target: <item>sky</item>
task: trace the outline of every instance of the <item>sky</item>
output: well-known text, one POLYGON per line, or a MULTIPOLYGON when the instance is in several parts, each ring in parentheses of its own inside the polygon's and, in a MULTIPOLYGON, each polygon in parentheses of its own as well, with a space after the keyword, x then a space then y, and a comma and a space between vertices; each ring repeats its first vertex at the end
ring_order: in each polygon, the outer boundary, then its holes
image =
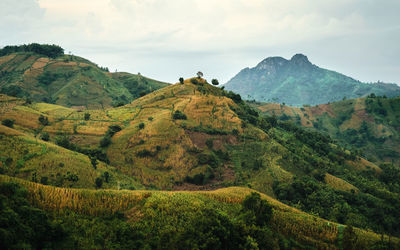
POLYGON ((385 81, 400 84, 400 0, 183 0, 0 0, 0 46, 24 44, 35 42, 61 45, 66 52, 86 58, 113 71, 123 71, 141 74, 155 79, 175 83, 180 76, 186 78, 194 76, 197 71, 202 71, 207 79, 217 78, 223 84, 245 67, 253 67, 266 57, 279 56, 289 59, 296 53, 306 54, 313 64, 342 73, 365 82, 385 81))

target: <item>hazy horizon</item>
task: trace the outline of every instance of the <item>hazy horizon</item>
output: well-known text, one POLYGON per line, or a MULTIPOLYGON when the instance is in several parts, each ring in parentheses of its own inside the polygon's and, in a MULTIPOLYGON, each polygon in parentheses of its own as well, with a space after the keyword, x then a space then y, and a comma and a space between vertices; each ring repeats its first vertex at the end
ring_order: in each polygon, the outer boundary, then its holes
POLYGON ((245 67, 253 67, 266 57, 279 56, 289 59, 296 53, 306 54, 313 64, 339 72, 364 82, 373 82, 380 81, 400 84, 400 47, 400 18, 397 14, 400 10, 400 2, 395 0, 379 1, 346 0, 332 1, 290 0, 286 1, 266 0, 223 0, 219 1, 181 0, 164 1, 160 0, 73 0, 69 1, 47 0, 1 0, 0 5, 0 26, 4 35, 0 39, 0 47, 34 42, 41 43, 57 44, 63 47, 66 53, 72 53, 86 58, 113 71, 139 72, 144 75, 159 80, 175 83, 180 76, 187 77, 194 76, 196 71, 201 70, 207 79, 216 78, 223 84, 245 67))

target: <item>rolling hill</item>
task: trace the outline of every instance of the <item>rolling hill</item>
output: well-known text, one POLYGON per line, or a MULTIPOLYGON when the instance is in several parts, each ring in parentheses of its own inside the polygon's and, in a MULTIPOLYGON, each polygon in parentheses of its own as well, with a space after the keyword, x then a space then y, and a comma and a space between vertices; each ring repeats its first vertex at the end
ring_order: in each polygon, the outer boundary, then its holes
POLYGON ((53 45, 41 45, 37 44, 36 49, 27 49, 31 45, 15 46, 7 46, 0 51, 0 92, 11 96, 20 97, 24 97, 37 102, 43 102, 61 105, 69 107, 78 106, 77 108, 84 108, 95 109, 104 108, 126 104, 139 97, 157 89, 167 86, 169 84, 144 77, 138 73, 138 75, 126 73, 110 73, 107 68, 101 67, 81 57, 70 55, 65 55, 60 47, 53 45), (48 53, 41 51, 46 48, 51 49, 60 49, 58 53, 48 53))
MULTIPOLYGON (((2 122, 0 142, 5 149, 0 151, 2 173, 35 182, 47 177, 47 184, 63 187, 82 187, 87 188, 188 190, 185 197, 176 196, 183 204, 200 190, 212 190, 229 186, 249 187, 269 196, 268 201, 275 199, 308 213, 338 223, 398 236, 399 220, 397 214, 400 202, 396 179, 390 184, 381 178, 387 174, 387 169, 383 169, 338 145, 328 136, 296 126, 289 122, 278 121, 274 116, 263 117, 241 100, 239 95, 212 86, 201 78, 191 78, 157 90, 120 107, 83 111, 52 104, 28 102, 24 99, 2 95, 0 99, 0 118, 2 122), (68 172, 76 175, 79 181, 74 183, 75 177, 68 177, 68 172), (107 183, 106 171, 112 176, 107 183), (60 161, 65 164, 60 168, 60 161), (59 183, 61 177, 64 181, 59 183)), ((309 235, 306 240, 294 240, 320 247, 318 242, 326 236, 309 235)), ((334 234, 326 247, 340 246, 338 234, 334 234)), ((152 213, 140 207, 132 210, 133 222, 136 215, 152 213)), ((310 228, 295 216, 290 218, 293 225, 310 228)), ((161 211, 170 211, 165 197, 161 195, 159 199, 163 200, 161 211)), ((26 186, 43 187, 35 183, 19 182, 26 186)), ((97 191, 94 196, 102 195, 102 191, 97 191)), ((132 218, 127 213, 122 218, 132 218)), ((118 205, 108 201, 109 206, 118 205)), ((317 226, 311 230, 320 231, 317 226)), ((339 231, 345 229, 339 225, 339 231)), ((33 203, 40 207, 40 203, 33 203)))
MULTIPOLYGON (((396 250, 400 242, 399 238, 389 237, 327 221, 292 208, 264 194, 259 194, 248 188, 233 187, 210 191, 130 191, 70 189, 47 186, 6 176, 0 174, 0 196, 8 192, 10 202, 19 199, 19 204, 25 199, 34 205, 30 216, 33 221, 39 215, 42 220, 33 225, 21 220, 17 222, 25 226, 26 231, 30 226, 37 229, 35 237, 41 237, 42 241, 37 243, 24 235, 19 235, 20 224, 11 225, 19 237, 19 241, 7 236, 8 241, 0 243, 7 247, 11 246, 16 247, 19 242, 40 246, 44 244, 59 249, 68 249, 105 248, 110 249, 151 248, 186 249, 190 248, 209 249, 230 249, 234 248, 245 249, 251 248, 260 249, 344 249, 353 248, 362 249, 374 247, 378 249, 386 247, 396 250), (261 206, 255 202, 265 200, 272 212, 264 226, 258 210, 261 206), (46 236, 42 236, 44 228, 49 228, 46 236), (245 206, 252 203, 253 207, 245 206)), ((3 206, 10 204, 9 210, 14 209, 16 217, 21 212, 10 203, 3 203, 3 206)), ((10 214, 3 214, 2 220, 12 218, 10 214)))
POLYGON ((328 134, 333 138, 339 141, 342 145, 346 145, 353 150, 359 150, 364 156, 372 161, 379 163, 389 163, 400 164, 400 97, 390 98, 371 95, 366 98, 351 99, 327 104, 323 104, 315 106, 293 107, 279 104, 269 103, 251 103, 263 113, 269 115, 275 115, 278 119, 285 120, 290 120, 302 126, 312 128, 328 134))
POLYGON ((296 54, 289 60, 279 57, 270 57, 263 60, 256 66, 252 68, 246 68, 241 71, 224 85, 226 89, 231 90, 239 94, 244 98, 248 100, 254 100, 264 102, 274 102, 283 103, 294 106, 300 106, 304 104, 313 105, 337 101, 347 98, 353 98, 364 97, 372 93, 382 96, 394 97, 400 95, 400 88, 397 84, 375 83, 363 83, 352 78, 344 75, 337 72, 321 68, 311 63, 305 55, 300 54, 296 54))

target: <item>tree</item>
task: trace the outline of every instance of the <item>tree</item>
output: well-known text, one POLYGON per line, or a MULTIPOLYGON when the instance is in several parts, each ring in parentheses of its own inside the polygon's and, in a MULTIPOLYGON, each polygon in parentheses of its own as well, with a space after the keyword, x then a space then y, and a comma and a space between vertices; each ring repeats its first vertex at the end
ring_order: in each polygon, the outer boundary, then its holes
POLYGON ((97 177, 95 180, 96 188, 101 188, 103 183, 103 179, 101 177, 97 177))
POLYGON ((42 115, 40 115, 38 119, 39 122, 44 126, 50 125, 49 124, 48 117, 46 117, 42 115))
POLYGON ((175 120, 186 120, 187 118, 187 116, 185 114, 178 110, 176 110, 173 114, 172 118, 175 120))
POLYGON ((211 83, 216 86, 219 85, 219 81, 216 79, 212 79, 211 83))
POLYGON ((41 138, 43 141, 49 141, 50 137, 48 133, 47 132, 43 132, 41 138))
POLYGON ((265 200, 261 198, 260 194, 253 191, 250 195, 246 196, 242 203, 242 210, 249 215, 254 217, 255 221, 258 226, 263 226, 267 224, 270 220, 272 218, 273 210, 272 206, 265 200))
POLYGON ((16 121, 9 119, 5 119, 2 121, 2 125, 12 128, 13 128, 14 122, 16 121))
POLYGON ((102 176, 107 184, 109 181, 110 176, 109 172, 105 171, 107 172, 104 172, 102 176))
POLYGON ((200 71, 197 72, 197 77, 200 78, 204 77, 203 76, 203 73, 200 71))
POLYGON ((145 125, 143 122, 138 125, 139 129, 144 129, 145 125))
POLYGON ((85 113, 84 116, 84 118, 86 121, 89 120, 91 115, 89 114, 91 113, 85 113))
POLYGON ((94 169, 98 168, 97 167, 97 158, 95 157, 90 157, 91 163, 94 169))
POLYGON ((184 84, 184 79, 185 78, 181 77, 180 76, 179 81, 181 84, 184 84))

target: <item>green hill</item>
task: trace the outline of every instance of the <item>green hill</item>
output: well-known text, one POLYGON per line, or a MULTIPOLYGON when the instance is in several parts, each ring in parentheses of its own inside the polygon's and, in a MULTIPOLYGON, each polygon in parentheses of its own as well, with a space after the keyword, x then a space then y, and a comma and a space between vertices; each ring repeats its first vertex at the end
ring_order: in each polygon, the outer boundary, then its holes
MULTIPOLYGON (((57 176, 57 168, 51 168, 46 172, 39 161, 48 161, 57 165, 60 159, 50 154, 40 158, 43 143, 39 139, 48 134, 46 145, 51 145, 57 150, 63 147, 67 155, 77 155, 85 161, 86 166, 93 168, 89 159, 97 159, 98 164, 107 168, 113 178, 111 184, 105 184, 104 169, 98 168, 94 174, 102 180, 104 187, 115 189, 122 188, 136 188, 178 190, 212 190, 229 186, 250 187, 271 197, 309 213, 338 223, 398 236, 399 220, 397 214, 400 202, 397 179, 389 182, 381 178, 397 170, 381 168, 362 158, 355 151, 351 152, 338 145, 328 136, 299 127, 287 122, 278 121, 273 117, 260 117, 257 112, 242 101, 239 95, 213 87, 202 78, 192 78, 152 92, 124 106, 84 112, 52 104, 30 103, 20 98, 1 96, 0 101, 1 107, 0 120, 13 128, 3 126, 1 142, 5 149, 15 148, 11 168, 7 159, 11 155, 6 151, 0 151, 3 172, 8 175, 39 182, 42 176, 57 176), (21 139, 26 137, 39 141, 39 145, 32 150, 25 146, 12 146, 26 143, 21 139), (19 167, 13 163, 24 161, 24 169, 14 175, 13 170, 19 167)), ((96 188, 96 177, 84 178, 83 165, 79 170, 68 165, 69 172, 78 175, 79 180, 88 180, 88 184, 76 184, 77 187, 96 188)), ((50 178, 49 184, 57 186, 57 178, 50 178)), ((293 218, 293 225, 304 227, 302 223, 293 218)), ((69 182, 65 181, 63 186, 68 187, 69 182)))
MULTIPOLYGON (((266 195, 254 193, 252 189, 236 187, 226 188, 213 191, 181 191, 177 192, 159 191, 121 191, 105 190, 99 191, 76 189, 55 188, 0 175, 0 196, 8 198, 2 202, 2 207, 9 210, 0 210, 3 221, 14 219, 18 222, 11 225, 14 235, 1 234, 3 238, 8 240, 0 242, 5 248, 26 246, 41 247, 45 246, 60 249, 80 249, 95 248, 118 249, 160 249, 164 248, 171 249, 231 249, 235 248, 244 249, 340 249, 355 248, 359 249, 387 247, 397 250, 399 243, 399 238, 383 236, 364 230, 348 227, 321 219, 285 205, 266 195), (23 212, 30 211, 30 220, 25 220, 23 212), (14 202, 24 205, 24 210, 14 202), (28 234, 24 232, 34 231, 28 234)), ((1 229, 4 224, 0 224, 1 229)))
POLYGON ((38 45, 7 46, 0 50, 0 92, 11 96, 28 98, 33 101, 51 103, 70 107, 73 106, 78 106, 91 109, 122 105, 130 102, 134 99, 157 89, 167 86, 169 84, 141 76, 127 73, 110 73, 107 68, 101 67, 81 57, 69 55, 64 55, 62 48, 54 45, 38 45))
POLYGON ((353 99, 327 104, 323 104, 315 106, 305 106, 301 108, 293 107, 270 103, 266 104, 261 103, 252 105, 256 106, 262 112, 268 115, 274 115, 283 120, 290 120, 302 126, 316 129, 331 136, 343 145, 347 145, 353 151, 358 150, 366 157, 372 161, 379 163, 400 164, 400 97, 389 98, 371 95, 366 98, 353 99))
POLYGON ((375 83, 363 83, 352 78, 344 75, 337 72, 321 68, 311 63, 306 56, 300 54, 296 54, 289 60, 279 57, 270 57, 265 59, 255 67, 251 68, 245 68, 224 85, 226 89, 231 90, 241 95, 248 100, 254 100, 264 102, 277 102, 295 106, 300 106, 304 104, 313 105, 337 101, 347 98, 353 98, 364 97, 372 93, 382 96, 394 97, 400 95, 400 88, 397 84, 375 83))

